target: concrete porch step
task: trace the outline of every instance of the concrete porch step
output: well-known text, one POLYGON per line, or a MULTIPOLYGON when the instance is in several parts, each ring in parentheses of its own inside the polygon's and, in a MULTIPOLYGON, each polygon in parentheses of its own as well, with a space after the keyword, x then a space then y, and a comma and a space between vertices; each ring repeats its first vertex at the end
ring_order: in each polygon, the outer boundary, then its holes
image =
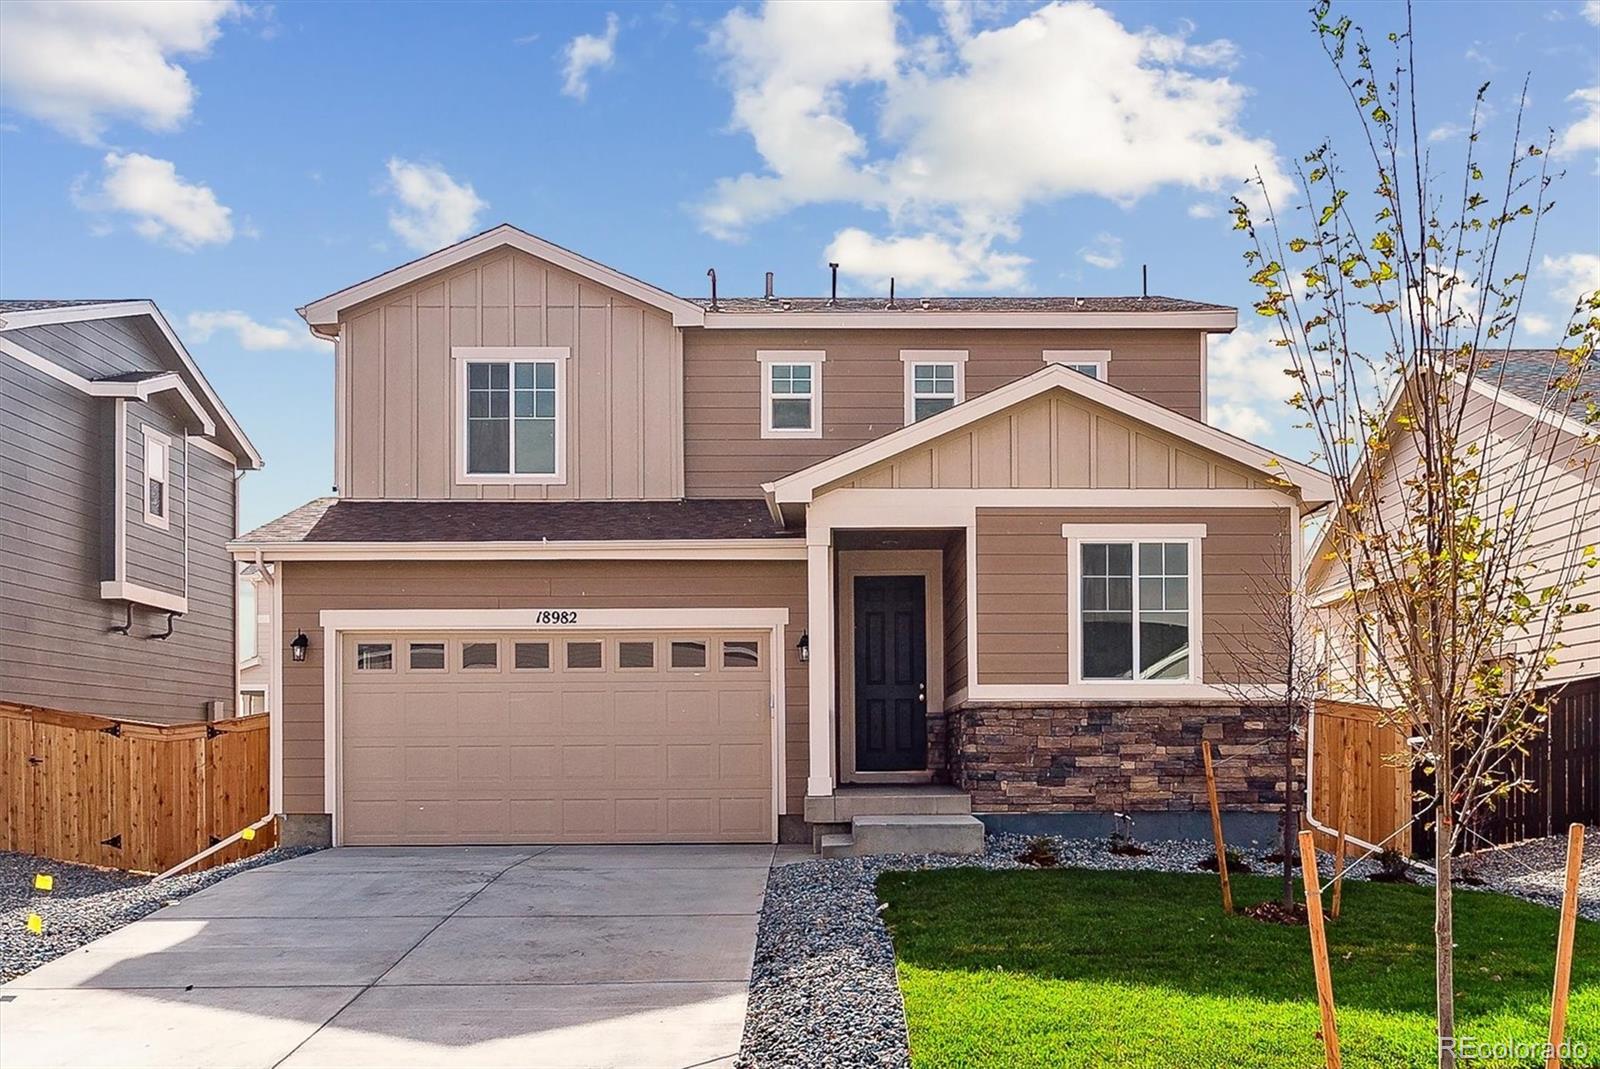
POLYGON ((835 833, 822 835, 818 849, 824 857, 862 856, 905 853, 937 853, 963 855, 982 854, 984 842, 984 825, 970 814, 896 814, 858 816, 852 820, 850 834, 835 833))
POLYGON ((965 792, 952 786, 933 784, 910 785, 849 785, 837 787, 833 794, 823 797, 808 797, 805 802, 805 819, 812 823, 844 823, 862 816, 887 815, 965 815, 971 813, 971 797, 965 792))

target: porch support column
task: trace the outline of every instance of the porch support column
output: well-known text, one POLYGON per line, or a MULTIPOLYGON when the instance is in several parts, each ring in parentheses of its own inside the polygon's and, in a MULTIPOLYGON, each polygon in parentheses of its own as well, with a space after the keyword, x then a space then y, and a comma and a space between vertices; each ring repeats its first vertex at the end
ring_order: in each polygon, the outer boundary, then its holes
POLYGON ((835 640, 834 570, 830 528, 807 529, 807 617, 809 666, 808 689, 809 772, 806 795, 814 797, 830 797, 834 792, 835 716, 834 705, 835 679, 834 662, 835 640))

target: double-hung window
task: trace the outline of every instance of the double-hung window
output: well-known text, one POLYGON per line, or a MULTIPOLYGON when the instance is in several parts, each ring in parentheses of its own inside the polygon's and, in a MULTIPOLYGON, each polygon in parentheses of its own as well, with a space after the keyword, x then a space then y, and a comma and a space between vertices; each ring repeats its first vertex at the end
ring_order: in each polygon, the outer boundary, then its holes
POLYGON ((819 351, 762 351, 757 354, 761 367, 762 387, 761 437, 766 438, 822 438, 822 370, 825 354, 819 351))
POLYGON ((169 495, 171 438, 148 427, 143 429, 144 503, 143 517, 146 523, 163 528, 169 527, 169 495))
POLYGON ((909 425, 959 404, 964 398, 964 367, 967 355, 966 351, 920 350, 903 350, 901 356, 905 369, 905 423, 909 425))
POLYGON ((1108 367, 1111 355, 1110 350, 1044 350, 1044 362, 1048 364, 1058 364, 1100 381, 1108 381, 1108 367))
POLYGON ((462 458, 461 474, 466 481, 560 482, 564 479, 566 407, 564 392, 565 348, 456 349, 460 363, 462 458))
POLYGON ((1119 537, 1097 532, 1073 539, 1077 578, 1077 678, 1084 681, 1193 681, 1198 679, 1198 601, 1199 537, 1119 537))

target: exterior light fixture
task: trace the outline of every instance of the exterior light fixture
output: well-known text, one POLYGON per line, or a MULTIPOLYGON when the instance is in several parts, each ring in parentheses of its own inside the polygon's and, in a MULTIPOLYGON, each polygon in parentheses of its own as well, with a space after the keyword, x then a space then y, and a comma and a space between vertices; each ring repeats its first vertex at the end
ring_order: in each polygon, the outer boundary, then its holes
POLYGON ((309 646, 309 640, 303 631, 299 631, 295 639, 291 640, 290 647, 293 662, 304 662, 309 646))
POLYGON ((801 636, 796 646, 800 661, 804 663, 809 661, 809 640, 808 631, 803 631, 801 636))

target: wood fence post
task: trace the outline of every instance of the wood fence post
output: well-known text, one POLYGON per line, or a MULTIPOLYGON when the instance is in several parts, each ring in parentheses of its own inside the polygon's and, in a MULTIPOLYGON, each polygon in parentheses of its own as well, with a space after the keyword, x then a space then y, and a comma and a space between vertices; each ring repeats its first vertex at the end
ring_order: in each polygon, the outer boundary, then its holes
POLYGON ((1336 920, 1340 918, 1342 902, 1342 885, 1346 861, 1347 818, 1346 805, 1346 794, 1341 783, 1341 789, 1337 797, 1337 803, 1335 823, 1337 830, 1331 910, 1331 917, 1336 920))
POLYGON ((1210 809, 1224 912, 1229 915, 1233 913, 1231 887, 1211 750, 1211 744, 1208 740, 1202 742, 1202 752, 1210 809))
POLYGON ((1571 961, 1575 927, 1578 884, 1583 851, 1584 827, 1581 823, 1574 823, 1569 827, 1566 877, 1558 935, 1558 942, 1546 1064, 1547 1069, 1560 1069, 1561 1055, 1569 992, 1571 961))
POLYGON ((1299 844, 1316 984, 1322 1023, 1321 1028, 1327 1069, 1341 1069, 1342 1064, 1336 1027, 1336 1018, 1321 904, 1317 858, 1314 834, 1308 830, 1300 833, 1299 844))

